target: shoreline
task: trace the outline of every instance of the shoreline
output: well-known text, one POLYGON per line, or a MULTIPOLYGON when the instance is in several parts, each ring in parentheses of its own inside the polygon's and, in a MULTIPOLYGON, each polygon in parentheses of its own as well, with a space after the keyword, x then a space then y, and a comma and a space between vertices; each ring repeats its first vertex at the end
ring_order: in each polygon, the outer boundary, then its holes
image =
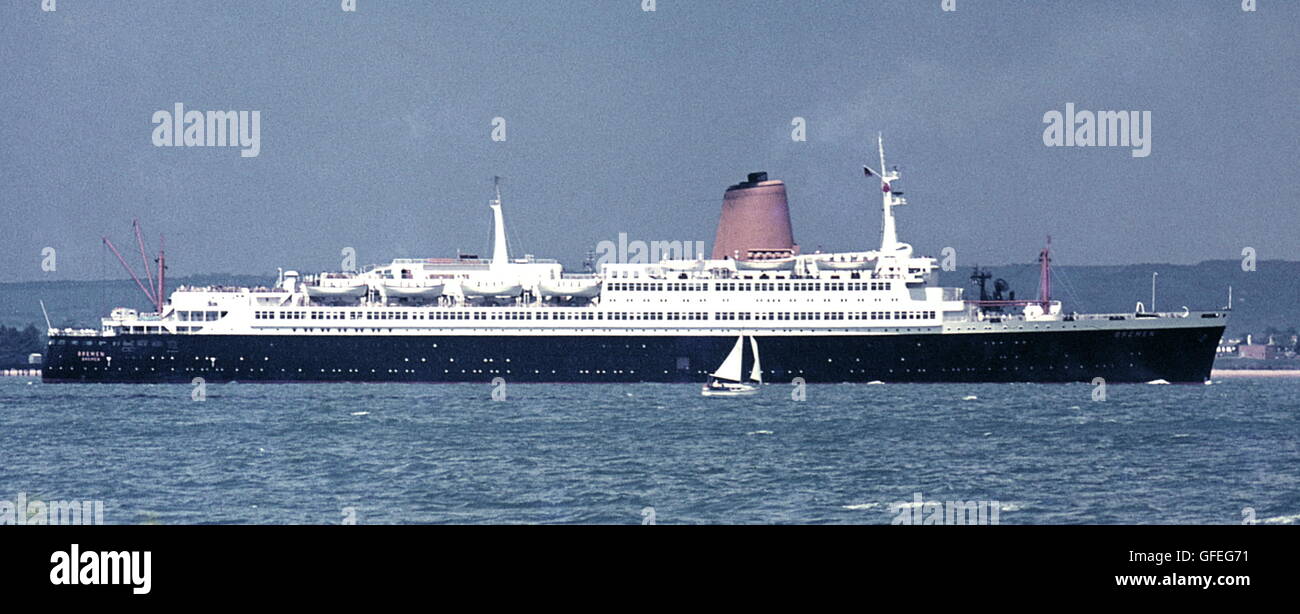
POLYGON ((1211 373, 1211 378, 1284 378, 1291 377, 1300 378, 1300 369, 1213 369, 1211 373))

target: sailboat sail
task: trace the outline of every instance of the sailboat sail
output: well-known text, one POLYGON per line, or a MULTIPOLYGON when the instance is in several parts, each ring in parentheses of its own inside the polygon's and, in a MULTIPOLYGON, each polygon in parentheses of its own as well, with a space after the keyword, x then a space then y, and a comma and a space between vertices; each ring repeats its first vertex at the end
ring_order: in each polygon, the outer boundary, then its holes
POLYGON ((755 337, 751 336, 751 346, 754 357, 754 361, 750 376, 751 380, 762 383, 761 370, 757 343, 755 337))
POLYGON ((711 375, 716 378, 736 382, 741 381, 742 367, 742 359, 743 337, 738 337, 736 344, 717 371, 711 375))

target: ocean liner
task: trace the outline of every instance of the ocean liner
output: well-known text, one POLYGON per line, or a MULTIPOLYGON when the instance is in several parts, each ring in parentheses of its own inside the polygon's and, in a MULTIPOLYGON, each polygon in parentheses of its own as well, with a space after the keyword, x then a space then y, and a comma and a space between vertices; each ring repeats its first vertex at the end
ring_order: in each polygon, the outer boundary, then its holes
POLYGON ((1207 380, 1227 315, 1225 310, 1088 314, 1068 312, 1051 295, 1050 247, 1039 254, 1042 273, 1037 298, 1016 300, 984 289, 985 274, 976 274, 981 296, 967 298, 963 288, 938 287, 935 258, 913 256, 913 247, 898 240, 894 209, 904 204, 897 167, 886 171, 882 142, 878 170, 864 165, 864 174, 879 181, 882 197, 882 225, 878 250, 803 254, 793 237, 784 183, 757 172, 726 190, 711 257, 666 257, 654 262, 602 262, 589 274, 567 274, 557 261, 509 256, 500 188, 489 203, 494 225, 492 257, 399 259, 358 272, 282 273, 272 287, 181 287, 165 298, 160 278, 151 313, 117 307, 98 329, 51 329, 43 379, 48 382, 318 382, 550 382, 703 382, 741 336, 750 336, 763 355, 763 380, 771 382, 1062 382, 1080 381, 1201 383, 1207 380))

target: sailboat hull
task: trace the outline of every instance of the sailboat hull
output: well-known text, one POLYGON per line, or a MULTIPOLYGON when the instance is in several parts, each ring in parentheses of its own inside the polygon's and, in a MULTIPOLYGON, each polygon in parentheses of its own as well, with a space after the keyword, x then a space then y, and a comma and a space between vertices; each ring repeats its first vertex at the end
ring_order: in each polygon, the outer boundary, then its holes
POLYGON ((701 392, 702 396, 709 397, 732 397, 751 396, 756 394, 759 389, 754 386, 742 385, 738 387, 716 388, 711 388, 706 385, 701 392))

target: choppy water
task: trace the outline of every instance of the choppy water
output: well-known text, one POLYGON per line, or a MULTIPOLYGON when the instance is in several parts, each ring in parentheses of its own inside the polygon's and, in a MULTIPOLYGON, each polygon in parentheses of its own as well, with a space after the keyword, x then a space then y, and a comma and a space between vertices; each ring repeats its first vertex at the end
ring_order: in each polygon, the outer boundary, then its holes
POLYGON ((806 402, 792 402, 790 385, 767 386, 759 398, 705 400, 694 385, 510 385, 505 402, 491 401, 491 385, 296 385, 208 384, 206 401, 194 402, 188 385, 46 385, 28 378, 0 378, 0 499, 103 500, 108 523, 338 523, 352 507, 359 523, 641 523, 647 506, 658 523, 890 523, 890 503, 909 501, 920 491, 926 500, 998 501, 1001 523, 1239 523, 1245 506, 1254 508, 1259 522, 1300 522, 1300 379, 1227 381, 1211 386, 1111 385, 1104 402, 1094 402, 1090 385, 809 385, 806 402))

